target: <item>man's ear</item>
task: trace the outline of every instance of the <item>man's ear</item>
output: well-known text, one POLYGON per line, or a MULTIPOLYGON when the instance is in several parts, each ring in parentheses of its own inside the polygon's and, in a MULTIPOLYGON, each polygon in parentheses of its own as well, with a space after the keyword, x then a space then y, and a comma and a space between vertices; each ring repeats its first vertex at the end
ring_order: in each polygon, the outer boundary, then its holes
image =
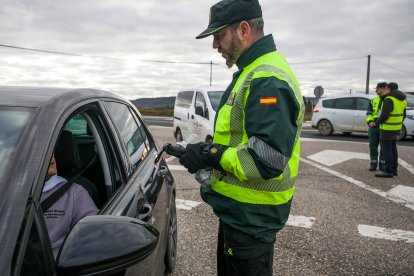
POLYGON ((247 41, 250 36, 252 31, 250 26, 248 22, 246 21, 241 21, 238 26, 237 31, 239 38, 242 41, 247 41))

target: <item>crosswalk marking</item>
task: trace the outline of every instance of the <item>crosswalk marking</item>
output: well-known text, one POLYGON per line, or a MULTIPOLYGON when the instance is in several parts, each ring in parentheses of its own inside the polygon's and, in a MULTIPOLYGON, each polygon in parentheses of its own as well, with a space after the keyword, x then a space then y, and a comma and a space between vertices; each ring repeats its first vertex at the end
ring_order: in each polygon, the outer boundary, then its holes
POLYGON ((202 203, 200 202, 199 202, 188 200, 180 199, 176 199, 176 207, 177 209, 190 210, 195 207, 202 203))
POLYGON ((311 228, 314 223, 316 219, 316 218, 313 217, 299 216, 290 215, 286 225, 299 227, 306 228, 311 228))
POLYGON ((387 192, 389 193, 396 196, 401 198, 414 205, 414 187, 407 186, 403 185, 398 185, 396 186, 387 192))
POLYGON ((403 241, 409 243, 414 243, 414 232, 406 231, 395 229, 389 229, 381 227, 366 225, 358 225, 358 232, 363 236, 374 238, 390 240, 395 241, 403 241))
POLYGON ((368 154, 367 153, 353 152, 334 150, 324 150, 314 154, 306 157, 308 158, 319 163, 323 164, 327 166, 331 166, 353 159, 371 160, 368 154))

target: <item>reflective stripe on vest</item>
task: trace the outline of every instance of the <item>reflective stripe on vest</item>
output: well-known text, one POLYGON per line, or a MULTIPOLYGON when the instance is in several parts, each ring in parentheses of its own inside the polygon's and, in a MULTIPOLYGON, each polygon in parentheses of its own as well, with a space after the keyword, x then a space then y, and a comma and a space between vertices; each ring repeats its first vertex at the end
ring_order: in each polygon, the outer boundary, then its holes
POLYGON ((384 130, 395 131, 401 130, 403 121, 404 112, 407 102, 406 100, 401 101, 391 96, 387 96, 386 99, 391 99, 393 103, 393 110, 391 111, 389 116, 386 121, 381 124, 380 125, 380 129, 384 130))
MULTIPOLYGON (((226 176, 222 176, 219 172, 215 171, 213 177, 212 189, 221 194, 241 202, 256 204, 262 204, 277 205, 287 203, 292 197, 294 192, 295 180, 298 173, 300 146, 299 140, 304 113, 304 106, 302 97, 299 86, 293 74, 282 56, 277 52, 271 52, 257 59, 243 70, 243 72, 237 81, 231 93, 234 100, 230 110, 222 111, 230 114, 225 113, 219 120, 226 120, 227 117, 230 122, 224 122, 216 123, 216 131, 214 137, 214 143, 219 143, 228 145, 232 147, 237 147, 237 156, 241 167, 246 177, 253 180, 247 180, 241 181, 235 176, 228 172, 226 176), (250 84, 253 79, 263 77, 274 77, 287 82, 295 94, 300 110, 296 123, 298 127, 295 139, 294 148, 290 157, 285 156, 261 140, 256 137, 248 137, 244 128, 244 109, 246 101, 250 92, 250 84), (283 171, 281 175, 273 179, 267 180, 262 179, 252 157, 246 148, 252 148, 258 156, 279 170, 283 171), (227 127, 230 126, 230 138, 226 131, 220 132, 220 127, 227 127)), ((217 116, 220 116, 220 109, 217 116)))

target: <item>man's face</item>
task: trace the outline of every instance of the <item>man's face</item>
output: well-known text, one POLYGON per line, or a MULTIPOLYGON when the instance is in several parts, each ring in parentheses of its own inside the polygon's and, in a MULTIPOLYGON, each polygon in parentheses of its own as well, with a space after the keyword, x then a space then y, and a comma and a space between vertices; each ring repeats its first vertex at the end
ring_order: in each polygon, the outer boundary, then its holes
POLYGON ((377 95, 381 96, 385 94, 386 90, 386 88, 384 87, 380 88, 382 87, 378 88, 376 88, 376 91, 377 95))
POLYGON ((56 161, 54 156, 53 154, 49 165, 49 166, 47 174, 47 178, 53 177, 52 176, 57 174, 57 172, 56 161))
POLYGON ((242 45, 240 39, 239 39, 236 31, 232 29, 232 27, 228 26, 214 34, 213 47, 214 49, 218 49, 218 52, 222 54, 222 56, 226 61, 226 65, 230 68, 236 63, 242 52, 242 45))

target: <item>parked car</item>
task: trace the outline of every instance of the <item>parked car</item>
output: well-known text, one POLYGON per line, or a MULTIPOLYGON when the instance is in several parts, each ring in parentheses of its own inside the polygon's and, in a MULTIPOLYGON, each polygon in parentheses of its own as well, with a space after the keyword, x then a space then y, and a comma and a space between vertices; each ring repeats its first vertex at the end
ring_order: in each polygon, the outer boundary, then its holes
POLYGON ((321 98, 315 106, 313 110, 312 121, 312 127, 317 128, 320 134, 324 136, 329 136, 335 131, 344 133, 345 134, 349 134, 353 132, 357 132, 368 133, 368 127, 366 123, 366 113, 370 100, 374 97, 373 95, 359 94, 353 94, 351 95, 333 96, 331 97, 321 98))
POLYGON ((397 140, 401 140, 406 138, 406 136, 413 136, 414 138, 414 96, 407 93, 407 102, 406 113, 406 117, 403 122, 403 126, 401 131, 401 135, 397 138, 397 140))
MULTIPOLYGON (((160 150, 137 109, 127 100, 110 92, 88 89, 35 88, 23 87, 0 87, 0 245, 0 275, 66 275, 89 274, 99 275, 125 271, 137 275, 164 275, 164 271, 173 271, 176 259, 177 225, 175 198, 176 186, 165 160, 154 163, 160 150), (50 160, 58 145, 63 148, 69 170, 65 171, 68 177, 84 170, 80 177, 88 180, 88 184, 84 186, 99 209, 98 215, 83 218, 72 229, 62 246, 55 260, 44 219, 40 198, 50 160), (63 146, 62 137, 67 137, 63 146)), ((58 174, 63 173, 58 162, 58 174)))
POLYGON ((214 131, 214 125, 215 115, 224 91, 224 89, 213 87, 209 87, 204 89, 199 88, 197 89, 189 89, 178 92, 178 94, 175 101, 173 127, 174 136, 178 142, 184 141, 191 142, 197 142, 201 141, 212 142, 214 131))

